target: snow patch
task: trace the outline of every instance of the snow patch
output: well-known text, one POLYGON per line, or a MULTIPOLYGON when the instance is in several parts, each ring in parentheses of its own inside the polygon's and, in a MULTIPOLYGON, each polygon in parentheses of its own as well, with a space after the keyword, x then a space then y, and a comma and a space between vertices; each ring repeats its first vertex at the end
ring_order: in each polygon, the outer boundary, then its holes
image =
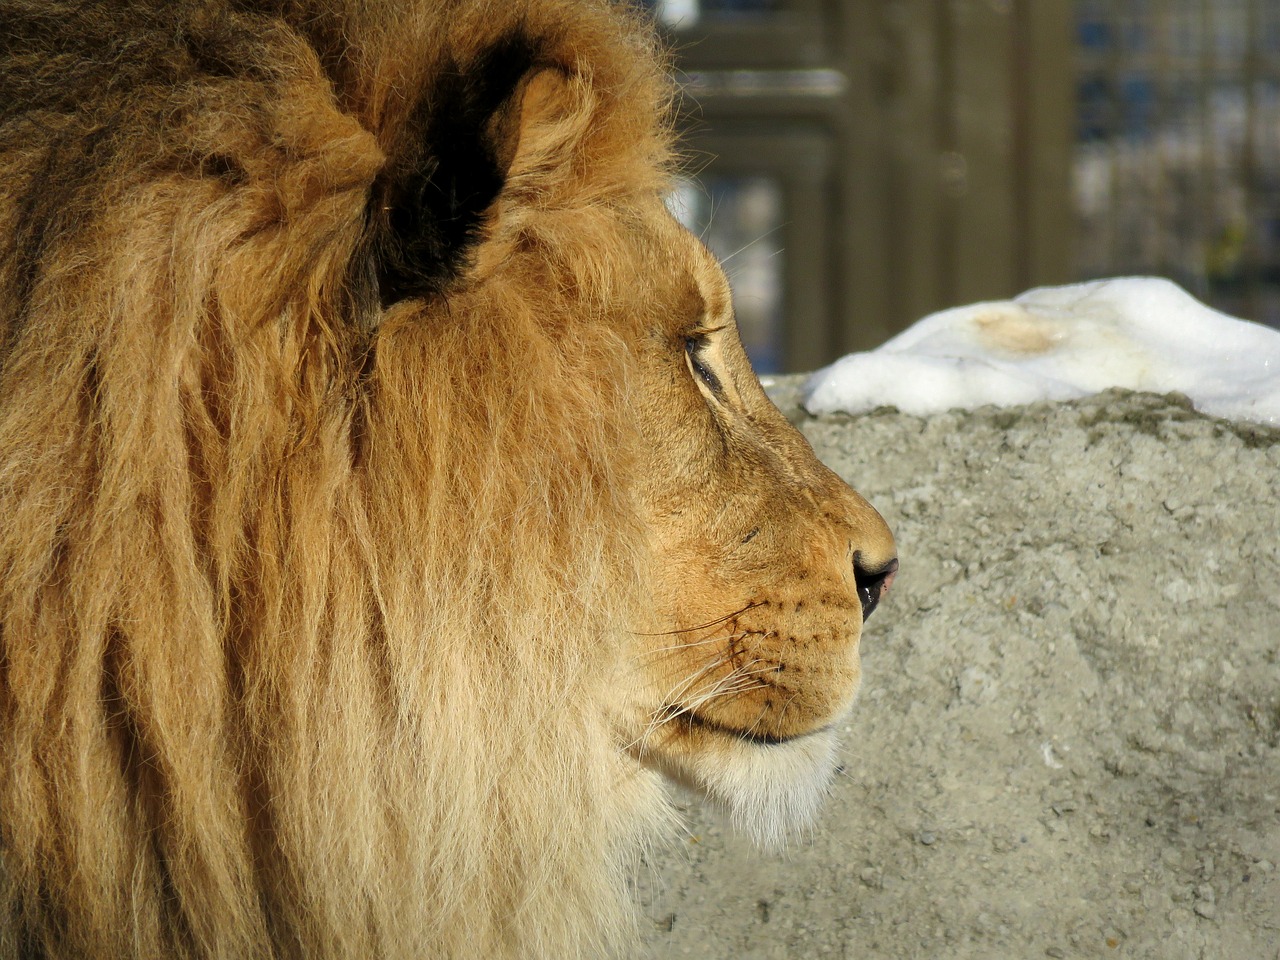
POLYGON ((1013 299, 958 307, 927 316, 874 351, 849 355, 812 375, 805 389, 805 407, 812 413, 862 413, 886 405, 917 415, 989 405, 1012 406, 1043 400, 1073 399, 1116 387, 1155 393, 1182 392, 1202 413, 1227 418, 1280 426, 1280 331, 1214 311, 1168 280, 1138 277, 1034 289, 1013 299))

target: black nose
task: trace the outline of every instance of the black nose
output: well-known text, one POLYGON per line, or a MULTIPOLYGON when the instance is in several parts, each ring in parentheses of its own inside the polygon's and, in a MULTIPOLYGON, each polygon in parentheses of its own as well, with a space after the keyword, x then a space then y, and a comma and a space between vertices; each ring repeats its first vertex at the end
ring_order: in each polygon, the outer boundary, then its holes
POLYGON ((869 617, 891 585, 899 566, 899 562, 896 558, 874 570, 868 568, 863 565, 860 552, 854 552, 853 563, 856 587, 862 609, 864 621, 869 617))

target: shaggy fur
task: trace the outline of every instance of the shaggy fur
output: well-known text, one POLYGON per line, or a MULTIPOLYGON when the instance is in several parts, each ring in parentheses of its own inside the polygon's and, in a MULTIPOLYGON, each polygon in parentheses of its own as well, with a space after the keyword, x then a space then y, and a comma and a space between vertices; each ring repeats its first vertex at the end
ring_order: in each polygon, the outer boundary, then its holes
POLYGON ((610 263, 630 197, 661 191, 667 163, 666 88, 647 34, 613 9, 581 2, 353 3, 299 0, 97 3, 8 0, 1 5, 0 156, 0 722, 0 957, 579 957, 609 952, 628 931, 619 896, 626 852, 656 813, 652 778, 616 750, 603 687, 641 587, 644 544, 627 480, 636 454, 622 425, 628 375, 628 283, 610 263), (522 113, 517 96, 532 67, 554 74, 551 93, 522 113))

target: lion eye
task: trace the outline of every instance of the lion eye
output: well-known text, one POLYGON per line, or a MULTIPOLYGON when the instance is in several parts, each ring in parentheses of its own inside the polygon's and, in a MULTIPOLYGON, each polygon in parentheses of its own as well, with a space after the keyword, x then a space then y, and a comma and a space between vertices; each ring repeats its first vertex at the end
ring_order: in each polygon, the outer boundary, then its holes
POLYGON ((687 337, 685 341, 685 350, 691 370, 714 394, 719 395, 722 391, 721 385, 717 377, 712 371, 702 355, 706 344, 705 337, 687 337))

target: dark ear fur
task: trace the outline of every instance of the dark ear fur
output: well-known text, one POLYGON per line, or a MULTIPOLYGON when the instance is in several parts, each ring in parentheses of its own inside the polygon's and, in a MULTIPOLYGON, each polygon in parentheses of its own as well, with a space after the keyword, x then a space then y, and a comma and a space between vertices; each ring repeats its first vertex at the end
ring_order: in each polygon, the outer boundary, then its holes
POLYGON ((470 249, 476 242, 484 214, 503 188, 519 135, 519 107, 524 81, 538 69, 538 41, 521 31, 502 38, 470 64, 446 63, 422 96, 371 195, 374 267, 381 305, 439 293, 465 264, 470 249))

